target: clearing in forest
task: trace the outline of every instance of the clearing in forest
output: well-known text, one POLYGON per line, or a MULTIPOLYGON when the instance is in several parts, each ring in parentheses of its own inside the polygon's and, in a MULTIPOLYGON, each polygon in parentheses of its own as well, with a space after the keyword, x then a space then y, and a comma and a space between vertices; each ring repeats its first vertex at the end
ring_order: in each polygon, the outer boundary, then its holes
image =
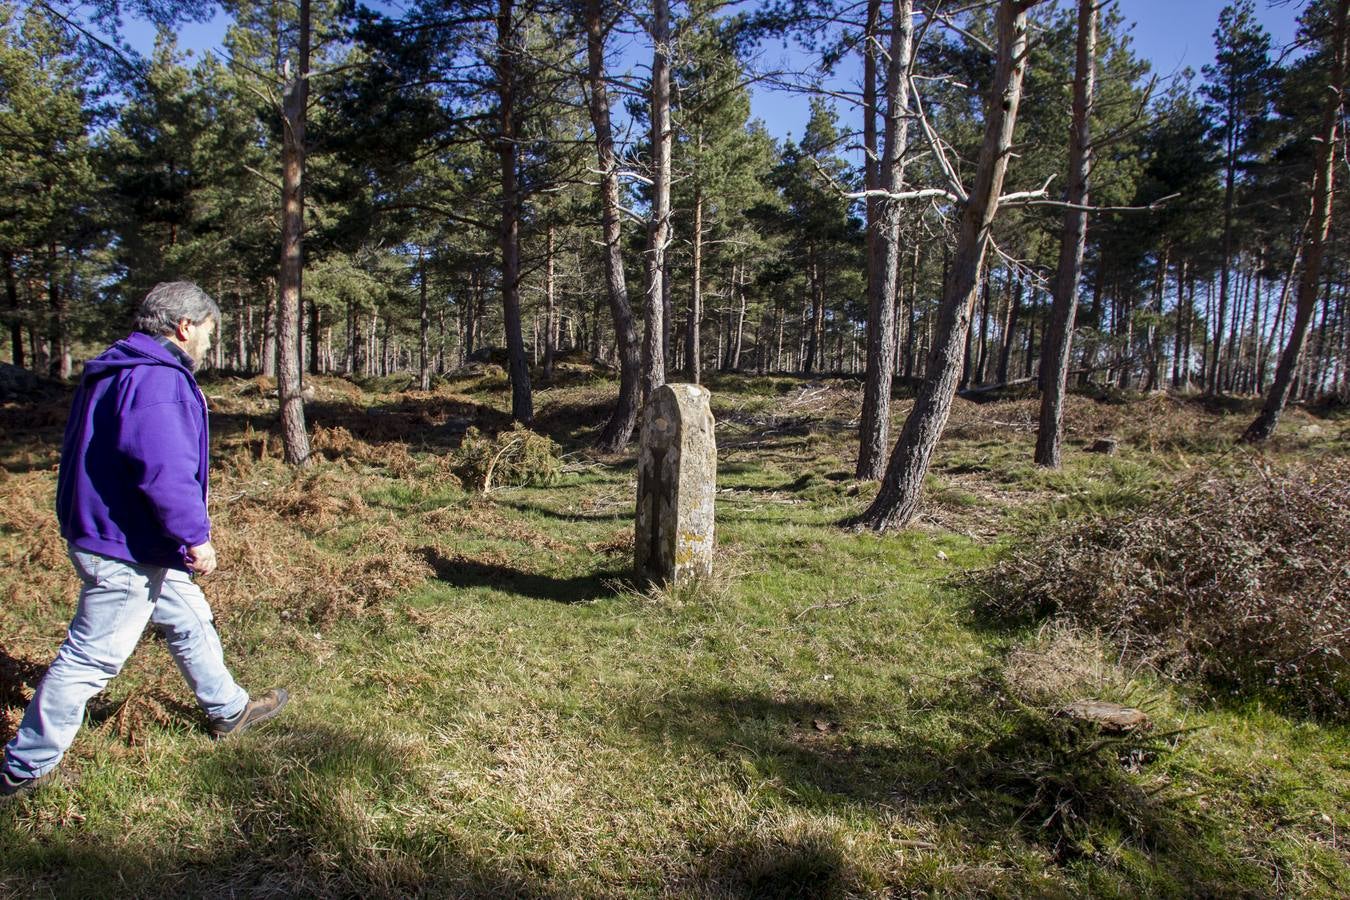
MULTIPOLYGON (((613 382, 568 362, 535 394, 539 436, 520 433, 482 492, 485 465, 511 433, 501 373, 489 366, 410 392, 405 379, 361 384, 319 378, 309 413, 319 463, 300 473, 283 465, 266 383, 221 378, 204 384, 213 408, 213 516, 222 569, 203 583, 241 682, 291 688, 288 715, 230 745, 213 746, 166 651, 151 634, 95 705, 65 764, 70 778, 0 813, 0 893, 87 895, 116 882, 131 895, 533 896, 1350 895, 1350 780, 1343 669, 1216 667, 1204 649, 1227 630, 1117 630, 1103 615, 1171 594, 1154 560, 1214 564, 1165 513, 1183 508, 1214 531, 1279 540, 1282 509, 1297 512, 1298 547, 1216 542, 1266 593, 1325 583, 1320 603, 1345 603, 1346 572, 1325 568, 1318 542, 1345 531, 1350 422, 1292 409, 1264 456, 1233 447, 1251 414, 1164 396, 1070 397, 1063 471, 1032 466, 1036 400, 958 401, 935 460, 919 525, 899 534, 854 533, 838 527, 876 488, 852 479, 861 386, 850 379, 726 376, 711 379, 719 445, 717 579, 689 590, 640 592, 632 584, 633 455, 597 456, 585 449, 613 396, 613 382), (1125 704, 1146 713, 1148 728, 1115 734, 1060 714, 1084 698, 1125 704), (1119 441, 1114 455, 1083 452, 1104 435, 1119 441), (1126 591, 1141 571, 1158 578, 1158 590, 1126 591), (1269 563, 1286 550, 1296 575, 1269 563)), ((0 419, 0 735, 6 741, 62 635, 76 590, 51 509, 66 396, 6 403, 0 419)), ((1336 633, 1293 619, 1282 623, 1335 647, 1336 633)))

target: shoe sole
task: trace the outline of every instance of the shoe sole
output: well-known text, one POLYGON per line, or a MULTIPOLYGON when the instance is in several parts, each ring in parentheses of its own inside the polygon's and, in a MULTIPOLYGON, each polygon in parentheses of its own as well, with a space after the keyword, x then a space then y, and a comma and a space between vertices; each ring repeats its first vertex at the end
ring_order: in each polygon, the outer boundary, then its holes
POLYGON ((289 694, 281 690, 281 701, 272 709, 262 714, 245 724, 231 731, 220 733, 213 732, 213 739, 217 741, 234 737, 246 731, 253 729, 277 716, 286 706, 289 701, 289 694))

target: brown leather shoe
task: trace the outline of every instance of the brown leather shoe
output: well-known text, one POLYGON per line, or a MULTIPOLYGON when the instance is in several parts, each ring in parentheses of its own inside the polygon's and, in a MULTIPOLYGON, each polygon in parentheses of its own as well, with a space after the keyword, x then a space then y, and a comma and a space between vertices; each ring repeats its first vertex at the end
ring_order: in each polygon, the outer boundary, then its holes
POLYGON ((258 725, 277 715, 287 703, 289 698, 287 690, 278 688, 271 691, 259 698, 251 700, 241 712, 232 719, 216 719, 211 721, 211 731, 214 739, 219 740, 233 736, 258 725))

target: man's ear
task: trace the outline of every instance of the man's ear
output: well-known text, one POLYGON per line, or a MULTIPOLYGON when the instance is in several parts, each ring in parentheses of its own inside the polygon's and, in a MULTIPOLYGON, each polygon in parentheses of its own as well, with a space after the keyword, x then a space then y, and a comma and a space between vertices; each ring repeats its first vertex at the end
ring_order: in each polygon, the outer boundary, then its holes
POLYGON ((190 334, 190 330, 193 324, 187 317, 183 317, 177 322, 175 334, 180 341, 184 341, 188 340, 190 334))

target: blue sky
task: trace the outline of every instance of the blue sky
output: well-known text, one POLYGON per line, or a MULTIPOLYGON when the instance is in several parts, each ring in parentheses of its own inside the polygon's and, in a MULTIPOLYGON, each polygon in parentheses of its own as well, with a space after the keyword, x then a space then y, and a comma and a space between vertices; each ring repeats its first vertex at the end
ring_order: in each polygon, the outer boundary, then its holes
MULTIPOLYGON (((1197 71, 1213 59, 1214 48, 1212 35, 1225 0, 1117 0, 1124 19, 1135 23, 1131 33, 1136 53, 1152 63, 1155 71, 1165 77, 1187 66, 1197 71)), ((764 120, 772 134, 779 137, 800 135, 807 116, 807 99, 803 96, 761 89, 753 91, 752 114, 764 120)), ((1276 54, 1294 38, 1298 12, 1306 0, 1256 0, 1257 17, 1271 35, 1276 54)), ((179 32, 180 47, 202 53, 218 45, 228 21, 222 13, 211 22, 185 25, 179 32)), ((128 22, 126 36, 132 45, 146 53, 153 46, 153 31, 143 24, 128 22)), ((762 60, 770 65, 782 57, 799 62, 803 57, 795 51, 767 49, 762 60)), ((645 60, 645 51, 638 54, 645 60)))

